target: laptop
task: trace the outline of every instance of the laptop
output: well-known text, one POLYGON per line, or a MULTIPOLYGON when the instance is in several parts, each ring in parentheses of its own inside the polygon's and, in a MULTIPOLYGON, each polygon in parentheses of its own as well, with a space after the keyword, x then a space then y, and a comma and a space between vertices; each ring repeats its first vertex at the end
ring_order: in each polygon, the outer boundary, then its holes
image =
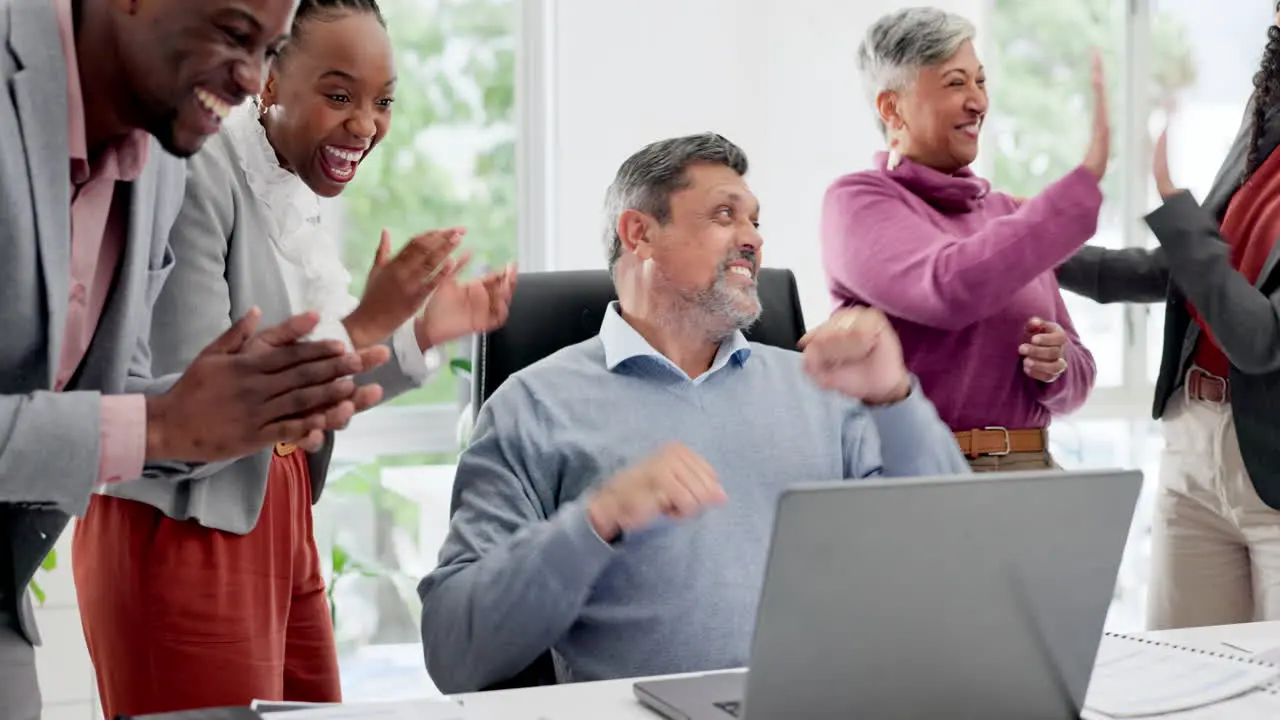
POLYGON ((797 487, 780 496, 751 649, 749 669, 635 682, 632 689, 640 702, 670 720, 909 718, 1060 720, 1079 718, 1142 483, 1141 471, 1114 471, 993 473, 931 478, 839 482, 797 487))

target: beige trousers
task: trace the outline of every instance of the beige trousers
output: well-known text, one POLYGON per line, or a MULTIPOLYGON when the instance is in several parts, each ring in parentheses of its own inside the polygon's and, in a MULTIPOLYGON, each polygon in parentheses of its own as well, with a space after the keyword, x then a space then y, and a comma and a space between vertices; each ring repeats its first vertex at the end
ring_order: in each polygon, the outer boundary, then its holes
POLYGON ((1181 393, 1170 402, 1163 419, 1164 444, 1152 527, 1151 570, 1148 604, 1148 625, 1152 630, 1280 619, 1280 513, 1261 502, 1243 465, 1230 405, 1188 399, 1181 393))

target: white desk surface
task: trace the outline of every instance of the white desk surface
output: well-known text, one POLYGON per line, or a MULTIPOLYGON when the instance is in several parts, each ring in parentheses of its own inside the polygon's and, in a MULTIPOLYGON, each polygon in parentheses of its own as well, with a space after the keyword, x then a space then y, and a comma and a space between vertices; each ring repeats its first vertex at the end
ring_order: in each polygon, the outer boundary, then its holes
MULTIPOLYGON (((467 694, 454 696, 468 708, 467 720, 577 720, 655 720, 658 716, 639 704, 634 698, 632 686, 636 679, 619 680, 467 694)), ((1280 647, 1280 621, 1142 633, 1146 637, 1220 652, 1253 653, 1280 647)))

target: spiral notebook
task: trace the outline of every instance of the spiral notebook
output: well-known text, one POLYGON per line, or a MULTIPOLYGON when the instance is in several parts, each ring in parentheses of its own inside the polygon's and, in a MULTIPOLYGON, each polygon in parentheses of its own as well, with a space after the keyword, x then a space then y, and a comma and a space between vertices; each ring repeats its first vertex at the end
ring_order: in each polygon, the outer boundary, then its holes
POLYGON ((1280 666, 1241 656, 1215 652, 1127 635, 1106 633, 1100 644, 1085 703, 1092 717, 1115 718, 1174 717, 1189 720, 1196 718, 1229 717, 1238 720, 1251 716, 1280 718, 1280 691, 1275 684, 1280 678, 1280 666), (1227 711, 1227 702, 1236 708, 1227 711))

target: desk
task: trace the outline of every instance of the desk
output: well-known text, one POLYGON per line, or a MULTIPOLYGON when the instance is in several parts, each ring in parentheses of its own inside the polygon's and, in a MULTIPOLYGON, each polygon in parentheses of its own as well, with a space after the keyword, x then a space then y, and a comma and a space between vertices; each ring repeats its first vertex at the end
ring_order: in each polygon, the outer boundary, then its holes
MULTIPOLYGON (((637 702, 631 689, 636 678, 545 687, 456 695, 478 720, 598 720, 605 717, 611 720, 654 720, 659 717, 637 702)), ((1218 652, 1234 652, 1232 646, 1254 653, 1280 646, 1280 621, 1270 622, 1141 633, 1146 637, 1218 652)))

